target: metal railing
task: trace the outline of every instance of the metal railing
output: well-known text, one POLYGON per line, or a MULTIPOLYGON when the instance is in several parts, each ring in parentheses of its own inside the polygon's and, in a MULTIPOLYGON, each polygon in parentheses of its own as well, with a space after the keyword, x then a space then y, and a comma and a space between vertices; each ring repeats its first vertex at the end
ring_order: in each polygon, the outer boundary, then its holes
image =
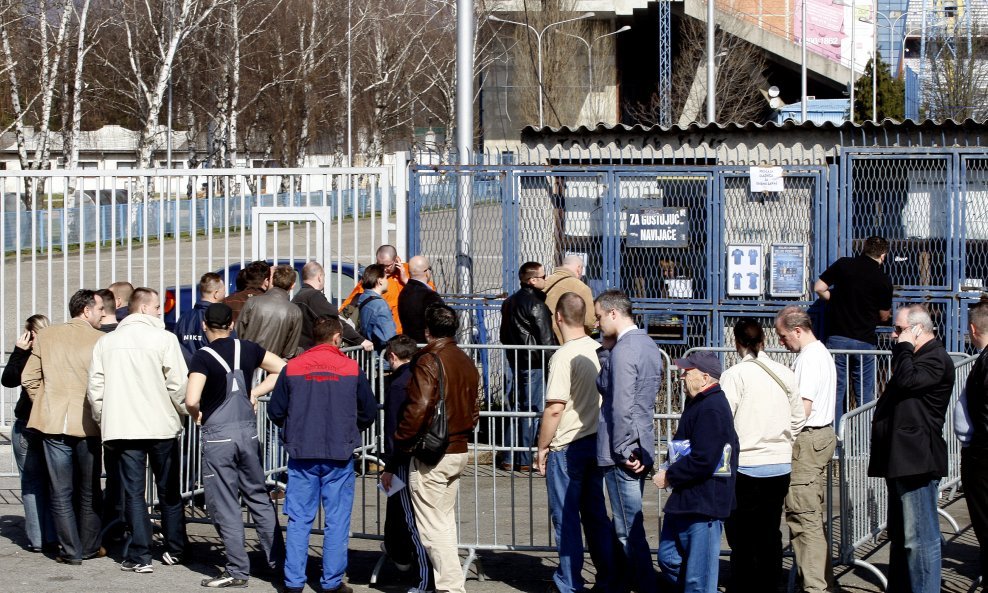
MULTIPOLYGON (((838 448, 841 519, 839 559, 841 563, 865 568, 881 581, 883 588, 887 585, 887 578, 876 566, 857 556, 858 550, 866 544, 874 542, 886 527, 888 514, 888 495, 885 478, 868 477, 868 465, 870 461, 871 425, 877 404, 877 400, 844 414, 838 430, 838 448)), ((955 384, 946 415, 943 433, 947 442, 948 473, 939 483, 939 492, 949 491, 954 495, 960 482, 960 443, 954 434, 952 413, 964 388, 968 375, 977 357, 967 357, 955 362, 955 384)), ((956 522, 942 507, 938 513, 947 520, 955 532, 960 531, 956 522)))

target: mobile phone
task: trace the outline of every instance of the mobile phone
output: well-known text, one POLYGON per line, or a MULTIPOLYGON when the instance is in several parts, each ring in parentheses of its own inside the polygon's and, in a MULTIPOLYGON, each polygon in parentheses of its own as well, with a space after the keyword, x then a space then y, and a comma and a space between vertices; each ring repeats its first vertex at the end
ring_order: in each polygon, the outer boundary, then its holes
POLYGON ((911 332, 913 335, 913 337, 918 337, 922 333, 922 329, 918 326, 914 326, 911 328, 911 332))

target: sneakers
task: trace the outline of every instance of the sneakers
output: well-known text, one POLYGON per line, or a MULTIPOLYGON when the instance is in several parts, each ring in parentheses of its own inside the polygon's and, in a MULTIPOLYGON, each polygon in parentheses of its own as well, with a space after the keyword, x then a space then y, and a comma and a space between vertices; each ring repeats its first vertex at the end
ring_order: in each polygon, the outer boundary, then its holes
POLYGON ((180 555, 170 553, 166 551, 162 556, 162 562, 167 565, 173 566, 176 565, 181 564, 181 559, 180 555))
POLYGON ((209 579, 204 579, 200 582, 203 587, 214 588, 246 588, 247 586, 248 580, 234 577, 228 572, 224 571, 220 576, 209 579))
POLYGON ((140 562, 136 562, 125 560, 120 565, 122 571, 126 571, 138 573, 153 573, 153 568, 150 563, 146 564, 140 562))
POLYGON ((401 572, 406 572, 411 569, 412 566, 411 563, 398 563, 395 559, 391 557, 387 550, 386 546, 383 541, 380 546, 381 550, 392 562, 397 569, 401 572))

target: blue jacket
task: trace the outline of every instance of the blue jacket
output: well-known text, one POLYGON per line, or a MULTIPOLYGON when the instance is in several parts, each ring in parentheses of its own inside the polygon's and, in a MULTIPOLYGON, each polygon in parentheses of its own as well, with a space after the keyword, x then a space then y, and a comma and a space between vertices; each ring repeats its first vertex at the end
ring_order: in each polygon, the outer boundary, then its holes
POLYGON ((666 477, 673 490, 664 508, 664 513, 681 514, 695 514, 718 519, 727 519, 735 505, 734 491, 739 459, 739 444, 729 404, 723 391, 719 385, 715 385, 689 399, 680 420, 674 440, 690 440, 691 452, 668 467, 666 477), (714 472, 722 460, 725 443, 731 445, 731 476, 713 476, 714 472))
POLYGON ((322 343, 290 360, 279 375, 267 409, 268 418, 276 425, 283 428, 282 440, 291 459, 344 461, 350 459, 361 442, 360 431, 373 424, 378 408, 368 380, 356 361, 343 355, 337 347, 322 343))
POLYGON ((388 340, 397 334, 395 322, 389 305, 376 291, 366 290, 357 299, 357 306, 370 299, 374 299, 360 310, 359 317, 361 328, 361 332, 365 337, 373 342, 375 350, 379 352, 383 350, 388 340))
POLYGON ((636 328, 624 335, 611 350, 599 348, 597 354, 602 367, 597 379, 597 388, 603 399, 597 434, 597 455, 598 465, 604 467, 622 463, 634 456, 647 466, 653 465, 655 448, 654 414, 662 373, 661 355, 657 346, 644 330, 636 328))
MULTIPOLYGON (((190 310, 183 314, 177 321, 173 330, 181 346, 187 364, 191 363, 191 358, 200 349, 208 345, 208 341, 202 328, 205 312, 212 303, 200 301, 190 310)), ((232 338, 238 338, 235 331, 230 333, 232 338)))

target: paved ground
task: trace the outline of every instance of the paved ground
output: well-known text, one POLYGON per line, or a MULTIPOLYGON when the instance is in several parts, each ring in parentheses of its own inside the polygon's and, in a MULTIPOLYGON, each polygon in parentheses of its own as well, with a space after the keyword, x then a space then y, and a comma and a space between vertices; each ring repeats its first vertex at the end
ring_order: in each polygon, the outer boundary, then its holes
MULTIPOLYGON (((204 577, 213 575, 224 560, 213 526, 199 523, 189 525, 188 564, 172 567, 159 564, 160 549, 155 550, 154 574, 136 575, 118 570, 119 550, 110 545, 110 557, 87 561, 80 567, 63 566, 42 555, 24 551, 23 517, 17 479, 4 477, 0 481, 0 565, 4 567, 0 591, 7 593, 81 592, 132 593, 146 592, 167 593, 200 589, 198 583, 204 577)), ((524 508, 525 513, 481 513, 476 518, 462 517, 461 540, 478 540, 520 545, 545 542, 544 489, 540 478, 530 482, 517 474, 513 476, 479 467, 465 482, 461 504, 469 504, 469 499, 484 499, 483 492, 499 502, 492 508, 524 508), (527 511, 529 494, 538 510, 530 515, 527 511)), ((478 552, 486 579, 479 581, 474 568, 466 585, 471 593, 515 592, 544 593, 557 562, 553 553, 507 550, 478 552)), ((949 526, 943 521, 947 543, 944 549, 944 591, 961 593, 975 590, 972 585, 977 573, 977 542, 971 529, 963 498, 958 498, 944 507, 962 527, 958 534, 949 533, 949 526)), ((412 583, 388 564, 376 584, 370 584, 372 571, 380 555, 378 542, 372 539, 351 538, 348 578, 357 593, 404 593, 412 583)), ((365 520, 353 522, 354 531, 377 532, 377 505, 370 480, 359 479, 355 512, 363 508, 365 520)), ((837 573, 842 590, 853 593, 882 591, 876 578, 865 570, 839 567, 837 573)), ((884 572, 887 568, 887 544, 864 550, 865 558, 884 572)), ((309 587, 318 592, 320 545, 310 549, 309 587)), ((276 591, 281 589, 268 577, 256 577, 251 580, 250 591, 276 591)), ((254 561, 261 560, 252 531, 247 531, 254 561)), ((650 499, 646 505, 647 524, 651 525, 657 505, 650 499)), ((657 530, 649 529, 650 544, 657 545, 657 530)), ((721 575, 727 574, 727 559, 721 561, 721 575)), ((592 570, 586 571, 587 581, 593 582, 592 570)), ((190 516, 202 518, 201 510, 190 516)))

